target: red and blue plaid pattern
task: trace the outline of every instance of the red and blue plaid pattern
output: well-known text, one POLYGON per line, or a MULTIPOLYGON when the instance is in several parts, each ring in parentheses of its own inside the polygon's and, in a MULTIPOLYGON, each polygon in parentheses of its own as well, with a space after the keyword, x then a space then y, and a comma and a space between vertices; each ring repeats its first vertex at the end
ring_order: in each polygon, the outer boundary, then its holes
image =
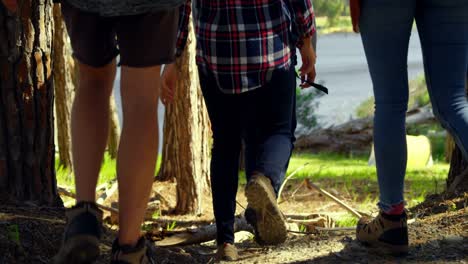
MULTIPOLYGON (((223 92, 233 94, 242 93, 265 85, 271 78, 272 73, 275 69, 288 68, 292 65, 291 58, 295 50, 295 45, 299 44, 300 40, 315 33, 314 14, 311 0, 193 0, 193 13, 197 43, 197 64, 214 75, 219 87, 223 92), (293 40, 292 31, 293 25, 295 34, 299 34, 297 41, 293 40)), ((177 54, 181 54, 187 40, 189 18, 192 7, 192 1, 188 1, 181 7, 177 48, 177 54)))

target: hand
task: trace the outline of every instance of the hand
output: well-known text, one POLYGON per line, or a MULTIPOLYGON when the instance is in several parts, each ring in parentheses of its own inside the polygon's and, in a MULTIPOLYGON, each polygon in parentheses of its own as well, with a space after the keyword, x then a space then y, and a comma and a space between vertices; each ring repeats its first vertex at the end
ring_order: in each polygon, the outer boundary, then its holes
POLYGON ((169 65, 165 65, 162 77, 161 98, 161 100, 165 106, 173 102, 176 86, 177 74, 177 70, 174 64, 167 64, 169 65))
MULTIPOLYGON (((306 80, 311 81, 309 82, 314 82, 316 77, 315 62, 316 64, 316 54, 314 49, 312 45, 312 42, 310 38, 306 38, 305 37, 303 46, 300 49, 300 51, 302 59, 302 66, 300 70, 300 75, 303 82, 306 80)), ((299 86, 304 89, 310 87, 310 85, 306 83, 304 83, 299 86)))
POLYGON ((16 12, 18 8, 18 5, 17 0, 2 0, 3 5, 7 8, 8 11, 12 12, 16 12))
POLYGON ((353 26, 353 30, 354 32, 359 33, 360 31, 359 25, 360 11, 361 11, 360 0, 350 0, 350 12, 353 26))

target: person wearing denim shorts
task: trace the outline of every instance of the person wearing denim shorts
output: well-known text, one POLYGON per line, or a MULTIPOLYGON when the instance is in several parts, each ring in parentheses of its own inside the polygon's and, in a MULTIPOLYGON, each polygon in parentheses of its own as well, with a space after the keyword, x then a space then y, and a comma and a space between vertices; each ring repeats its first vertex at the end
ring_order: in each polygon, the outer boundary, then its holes
MULTIPOLYGON (((62 247, 54 259, 54 263, 66 264, 93 263, 100 255, 99 242, 102 232, 102 211, 97 208, 95 201, 95 190, 108 136, 109 112, 109 103, 116 72, 116 57, 120 55, 119 63, 121 67, 121 89, 123 113, 123 125, 117 160, 117 175, 119 183, 119 234, 112 248, 111 263, 128 264, 155 263, 154 249, 140 236, 140 227, 143 220, 153 180, 158 147, 158 102, 160 86, 160 69, 162 64, 174 62, 179 6, 184 2, 180 0, 61 0, 62 12, 70 38, 74 56, 78 62, 79 82, 74 99, 71 122, 73 165, 75 176, 77 205, 66 211, 67 220, 62 247)), ((10 11, 16 11, 18 4, 15 0, 1 0, 10 11)))

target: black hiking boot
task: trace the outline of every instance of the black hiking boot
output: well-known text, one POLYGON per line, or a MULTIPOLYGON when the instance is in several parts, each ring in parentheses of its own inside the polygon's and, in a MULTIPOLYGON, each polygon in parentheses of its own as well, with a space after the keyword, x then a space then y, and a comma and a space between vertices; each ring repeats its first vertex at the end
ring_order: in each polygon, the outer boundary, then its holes
POLYGON ((95 203, 87 202, 81 202, 66 211, 67 223, 65 228, 62 246, 58 254, 54 258, 54 264, 84 264, 93 263, 100 255, 99 243, 102 233, 102 211, 97 207, 95 203))

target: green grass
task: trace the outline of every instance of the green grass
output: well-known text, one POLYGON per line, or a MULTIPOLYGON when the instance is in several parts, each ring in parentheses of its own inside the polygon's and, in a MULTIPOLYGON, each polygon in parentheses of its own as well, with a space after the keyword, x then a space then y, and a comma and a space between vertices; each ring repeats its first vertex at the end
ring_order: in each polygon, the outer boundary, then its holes
MULTIPOLYGON (((109 182, 116 178, 117 173, 116 172, 116 160, 112 159, 106 152, 104 158, 100 172, 98 181, 98 185, 109 182)), ((59 185, 63 185, 69 187, 74 191, 74 178, 68 169, 65 169, 59 165, 59 161, 56 157, 56 173, 57 181, 59 185)), ((161 156, 158 156, 157 163, 155 171, 155 176, 159 170, 161 163, 161 156)))
MULTIPOLYGON (((352 196, 354 200, 364 203, 375 203, 378 191, 376 172, 376 168, 368 165, 367 157, 347 157, 342 155, 332 154, 295 154, 292 159, 289 167, 288 174, 304 164, 309 163, 311 164, 297 173, 295 179, 308 179, 326 189, 333 188, 346 195, 352 196)), ((408 168, 405 180, 405 196, 410 206, 414 205, 423 201, 426 195, 443 191, 446 176, 448 173, 449 165, 442 162, 436 162, 435 165, 429 168, 408 168)))
POLYGON ((19 246, 21 246, 20 235, 19 230, 19 226, 16 224, 12 224, 7 227, 8 238, 19 246))
POLYGON ((335 220, 336 222, 336 226, 341 227, 349 227, 356 226, 358 221, 358 219, 354 216, 348 213, 346 213, 344 214, 335 220))
MULTIPOLYGON (((326 190, 334 189, 338 192, 340 197, 346 197, 348 201, 351 199, 357 210, 368 212, 375 209, 375 205, 378 198, 378 186, 376 174, 376 170, 374 166, 368 166, 368 156, 349 156, 334 154, 313 154, 295 153, 292 158, 287 174, 288 175, 308 162, 309 165, 298 171, 294 178, 296 180, 309 179, 314 183, 326 190)), ((438 193, 444 190, 446 176, 450 167, 447 163, 436 161, 434 166, 427 168, 408 168, 405 181, 405 197, 409 206, 413 206, 423 201, 428 194, 438 193)), ((115 161, 106 156, 101 172, 99 183, 103 183, 115 178, 115 161)), ((338 226, 351 226, 355 225, 356 219, 352 216, 346 213, 340 213, 338 217, 334 217, 338 226)), ((70 187, 74 186, 73 179, 68 177, 69 173, 65 170, 57 169, 57 177, 59 185, 66 185, 70 187)), ((240 172, 240 184, 244 185, 246 181, 244 172, 240 172)), ((158 169, 161 162, 158 158, 158 169)), ((168 228, 173 228, 171 224, 168 228)))
MULTIPOLYGON (((377 183, 376 170, 374 166, 368 166, 368 156, 347 156, 336 154, 294 154, 291 160, 287 175, 308 162, 310 164, 296 173, 293 179, 309 179, 316 184, 326 189, 333 188, 346 195, 352 196, 354 200, 362 202, 372 202, 376 199, 378 190, 377 183)), ((406 187, 405 192, 408 202, 412 205, 422 201, 426 195, 443 191, 446 176, 450 167, 447 163, 436 161, 434 166, 427 168, 408 168, 406 176, 406 187)), ((111 159, 106 155, 101 171, 98 184, 102 184, 114 179, 116 175, 115 168, 115 160, 111 159)), ((66 169, 57 168, 57 176, 58 184, 67 186, 73 188, 74 184, 74 180, 66 169)), ((240 171, 240 184, 243 185, 246 183, 245 173, 240 171)), ((158 169, 161 162, 158 158, 158 169)))
POLYGON ((328 21, 328 17, 317 17, 316 20, 316 25, 319 32, 321 34, 339 33, 346 32, 352 32, 352 27, 351 18, 348 16, 340 16, 342 17, 338 17, 334 25, 330 26, 328 21))

